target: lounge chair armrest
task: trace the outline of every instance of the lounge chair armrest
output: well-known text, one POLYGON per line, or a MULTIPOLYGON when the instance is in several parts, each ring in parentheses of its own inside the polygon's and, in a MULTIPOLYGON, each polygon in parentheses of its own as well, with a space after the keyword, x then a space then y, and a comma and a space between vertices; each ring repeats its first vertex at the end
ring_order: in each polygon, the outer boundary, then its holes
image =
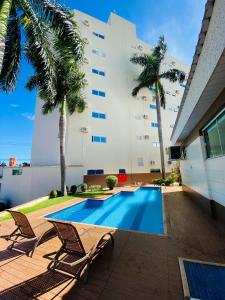
POLYGON ((94 256, 98 247, 101 243, 104 238, 108 235, 110 238, 113 246, 114 244, 114 239, 112 235, 113 231, 109 231, 105 233, 97 240, 96 244, 91 248, 91 249, 89 253, 90 257, 94 256))

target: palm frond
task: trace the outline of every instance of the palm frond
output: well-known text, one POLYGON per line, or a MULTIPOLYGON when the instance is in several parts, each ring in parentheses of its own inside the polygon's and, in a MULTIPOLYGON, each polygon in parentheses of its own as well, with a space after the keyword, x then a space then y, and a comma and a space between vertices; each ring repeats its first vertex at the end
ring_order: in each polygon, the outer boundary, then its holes
POLYGON ((55 60, 53 52, 53 48, 51 44, 51 38, 50 40, 51 33, 45 25, 36 15, 31 5, 27 1, 23 0, 17 0, 20 8, 23 12, 23 14, 21 17, 21 22, 24 26, 26 38, 27 42, 25 46, 25 52, 26 56, 33 66, 35 70, 38 75, 38 81, 43 83, 39 87, 39 93, 46 95, 50 101, 54 101, 55 93, 55 60))
POLYGON ((159 78, 163 78, 167 79, 172 82, 180 81, 178 82, 182 83, 185 79, 185 74, 184 72, 177 69, 171 69, 163 73, 159 76, 159 78))
POLYGON ((31 75, 26 84, 26 90, 27 88, 30 92, 31 91, 38 87, 38 79, 37 75, 33 75, 32 77, 31 75))
POLYGON ((11 9, 11 13, 8 22, 7 31, 7 35, 5 41, 5 48, 2 66, 0 77, 0 89, 6 92, 10 92, 14 90, 16 85, 21 58, 21 35, 19 25, 19 21, 15 7, 14 5, 11 9))
POLYGON ((65 45, 72 49, 73 53, 77 60, 82 60, 84 47, 84 43, 81 38, 77 28, 76 22, 73 19, 73 14, 65 7, 56 2, 52 3, 48 0, 30 0, 35 3, 39 13, 40 13, 51 28, 56 31, 59 40, 65 45))
POLYGON ((86 103, 82 94, 80 92, 78 93, 73 93, 69 94, 66 101, 67 107, 69 113, 72 114, 75 112, 81 113, 85 110, 86 104, 86 103))
POLYGON ((161 108, 162 106, 164 110, 166 106, 165 91, 164 89, 163 86, 159 80, 157 83, 157 85, 159 90, 160 102, 161 108))
POLYGON ((160 36, 158 43, 156 47, 154 47, 152 55, 160 62, 164 59, 166 51, 167 51, 167 44, 166 44, 164 36, 160 36))
POLYGON ((150 85, 149 84, 145 82, 142 82, 132 90, 132 96, 136 97, 140 90, 144 88, 148 88, 150 85))
POLYGON ((146 67, 148 64, 149 59, 150 55, 146 54, 143 54, 139 55, 135 54, 131 57, 130 61, 135 64, 137 64, 143 67, 146 67))

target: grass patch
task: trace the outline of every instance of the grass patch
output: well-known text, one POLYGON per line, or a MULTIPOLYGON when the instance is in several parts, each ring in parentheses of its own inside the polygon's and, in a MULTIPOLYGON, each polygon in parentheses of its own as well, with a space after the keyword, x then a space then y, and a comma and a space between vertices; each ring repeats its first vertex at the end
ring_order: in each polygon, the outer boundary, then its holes
MULTIPOLYGON (((66 196, 64 197, 60 197, 51 199, 47 199, 28 207, 24 207, 20 209, 17 210, 26 214, 37 211, 54 205, 70 200, 74 198, 76 196, 66 196)), ((5 221, 9 219, 11 219, 11 215, 8 213, 1 216, 0 217, 0 222, 5 221)))
MULTIPOLYGON (((51 199, 47 199, 35 204, 32 206, 24 207, 18 210, 19 211, 26 214, 40 210, 54 205, 59 204, 72 199, 76 197, 80 197, 95 196, 107 194, 107 191, 86 191, 88 192, 76 193, 75 195, 59 197, 51 199)), ((12 218, 10 214, 8 213, 7 213, 2 216, 0 216, 0 222, 8 220, 12 218)))

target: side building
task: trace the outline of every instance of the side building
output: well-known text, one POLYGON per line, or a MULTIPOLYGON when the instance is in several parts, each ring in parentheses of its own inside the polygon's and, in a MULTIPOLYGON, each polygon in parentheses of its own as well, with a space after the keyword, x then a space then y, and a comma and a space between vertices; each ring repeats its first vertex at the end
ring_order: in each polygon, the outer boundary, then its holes
POLYGON ((206 4, 206 8, 204 16, 197 46, 186 87, 172 136, 172 144, 181 145, 182 151, 181 170, 183 183, 185 189, 196 201, 200 205, 209 213, 225 221, 225 119, 225 86, 224 82, 225 74, 225 2, 221 0, 212 1, 208 0, 206 4))
MULTIPOLYGON (((129 183, 140 182, 150 182, 156 176, 160 176, 160 155, 158 135, 158 129, 154 91, 149 89, 142 90, 136 99, 131 94, 136 84, 135 80, 139 75, 141 68, 131 63, 130 59, 134 53, 150 53, 153 48, 137 38, 135 25, 113 13, 111 13, 107 24, 79 11, 75 11, 75 17, 82 36, 86 42, 85 53, 85 63, 83 67, 88 85, 84 91, 87 107, 84 113, 68 116, 66 149, 67 165, 67 185, 79 184, 85 181, 89 183, 104 183, 104 175, 111 174, 128 173, 129 183)), ((58 111, 46 116, 41 113, 42 101, 37 98, 31 162, 31 167, 23 169, 20 176, 12 176, 12 172, 9 168, 3 169, 2 188, 0 194, 0 198, 9 198, 12 202, 16 196, 19 202, 24 202, 48 194, 51 188, 59 188, 60 184, 59 161, 59 147, 58 130, 59 116, 58 111), (18 185, 22 187, 26 181, 26 189, 21 188, 21 194, 19 198, 14 182, 22 182, 18 185)), ((163 132, 165 151, 166 171, 170 172, 174 164, 169 160, 167 150, 171 143, 170 138, 173 128, 185 86, 164 80, 163 84, 166 92, 166 109, 162 111, 163 132)), ((189 66, 173 57, 167 55, 163 64, 163 70, 178 68, 188 74, 189 66)))

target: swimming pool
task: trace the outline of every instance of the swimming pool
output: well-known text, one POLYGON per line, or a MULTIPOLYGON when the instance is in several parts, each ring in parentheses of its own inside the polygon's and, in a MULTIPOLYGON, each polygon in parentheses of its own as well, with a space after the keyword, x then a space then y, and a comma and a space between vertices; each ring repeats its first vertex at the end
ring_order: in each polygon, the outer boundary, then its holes
POLYGON ((160 188, 148 188, 143 187, 133 192, 121 192, 108 198, 106 201, 89 199, 79 203, 45 216, 46 218, 67 221, 98 225, 103 226, 129 230, 139 231, 147 233, 164 234, 163 221, 162 192, 160 188))

